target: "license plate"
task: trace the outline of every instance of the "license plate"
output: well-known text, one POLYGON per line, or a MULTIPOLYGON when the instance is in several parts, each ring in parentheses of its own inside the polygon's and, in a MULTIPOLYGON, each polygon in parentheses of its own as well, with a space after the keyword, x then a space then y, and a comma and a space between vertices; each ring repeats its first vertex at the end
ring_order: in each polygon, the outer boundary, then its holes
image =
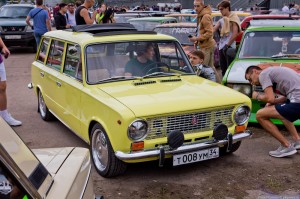
POLYGON ((21 39, 21 35, 5 35, 5 39, 21 39))
POLYGON ((179 154, 173 155, 173 166, 175 166, 197 162, 215 158, 219 157, 219 147, 215 147, 217 148, 211 148, 203 150, 191 152, 189 153, 179 154))

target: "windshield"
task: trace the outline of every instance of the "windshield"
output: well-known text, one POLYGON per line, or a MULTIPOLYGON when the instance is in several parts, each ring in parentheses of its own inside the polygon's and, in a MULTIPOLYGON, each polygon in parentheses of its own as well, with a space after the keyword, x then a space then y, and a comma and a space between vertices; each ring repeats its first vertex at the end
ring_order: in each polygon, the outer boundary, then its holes
POLYGON ((257 58, 255 57, 263 58, 267 58, 276 57, 276 55, 289 54, 300 54, 300 31, 258 31, 256 32, 248 32, 244 37, 243 43, 241 45, 241 49, 239 54, 239 58, 257 58))
POLYGON ((112 81, 119 81, 130 80, 140 78, 147 78, 157 76, 166 76, 181 75, 194 74, 193 70, 186 55, 178 42, 172 41, 154 41, 150 42, 133 41, 129 42, 104 44, 97 44, 91 45, 86 48, 86 55, 87 83, 94 84, 112 81), (155 76, 150 74, 155 73, 155 76))
POLYGON ((195 34, 196 31, 196 27, 192 28, 194 27, 159 27, 154 29, 155 32, 168 35, 175 37, 181 44, 189 45, 193 45, 193 42, 190 42, 188 36, 189 35, 195 34))
POLYGON ((11 7, 7 6, 7 7, 5 6, 0 9, 0 18, 26 18, 30 10, 34 8, 32 7, 11 7))

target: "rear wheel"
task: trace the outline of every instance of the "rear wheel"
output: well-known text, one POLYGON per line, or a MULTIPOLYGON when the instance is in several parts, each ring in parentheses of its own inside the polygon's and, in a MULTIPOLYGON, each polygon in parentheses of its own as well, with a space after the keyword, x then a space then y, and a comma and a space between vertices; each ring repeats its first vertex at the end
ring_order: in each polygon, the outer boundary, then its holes
POLYGON ((47 107, 46 105, 41 91, 38 91, 38 110, 43 120, 48 121, 52 120, 54 117, 47 107))
POLYGON ((100 175, 104 177, 111 177, 116 176, 122 174, 126 171, 126 163, 118 159, 115 155, 112 147, 108 137, 106 133, 100 124, 96 123, 92 129, 90 141, 91 141, 90 148, 91 154, 95 168, 100 175))
POLYGON ((240 145, 241 145, 241 141, 239 141, 237 142, 232 144, 232 146, 231 150, 227 152, 227 144, 222 147, 220 147, 220 155, 225 155, 230 154, 234 152, 239 149, 240 145))

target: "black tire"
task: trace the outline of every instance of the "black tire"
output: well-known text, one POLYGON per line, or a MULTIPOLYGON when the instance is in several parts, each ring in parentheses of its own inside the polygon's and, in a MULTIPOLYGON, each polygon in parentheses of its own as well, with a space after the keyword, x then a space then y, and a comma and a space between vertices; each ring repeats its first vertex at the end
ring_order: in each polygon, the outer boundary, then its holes
POLYGON ((222 147, 218 148, 220 149, 219 153, 220 151, 220 155, 227 155, 232 153, 238 150, 241 144, 241 141, 239 141, 237 142, 232 144, 232 148, 231 151, 227 152, 227 144, 222 147))
POLYGON ((51 113, 47 107, 43 98, 42 92, 39 89, 38 94, 38 112, 39 112, 42 119, 46 121, 50 121, 54 119, 54 117, 52 113, 51 113))
POLYGON ((93 126, 91 133, 90 140, 90 152, 92 157, 93 163, 95 167, 97 172, 102 176, 107 178, 110 177, 116 176, 122 174, 126 171, 127 165, 126 163, 120 160, 115 156, 114 151, 112 147, 108 137, 106 133, 99 123, 98 125, 98 123, 93 126))
POLYGON ((34 54, 35 53, 37 52, 37 45, 35 41, 34 40, 32 48, 34 54))

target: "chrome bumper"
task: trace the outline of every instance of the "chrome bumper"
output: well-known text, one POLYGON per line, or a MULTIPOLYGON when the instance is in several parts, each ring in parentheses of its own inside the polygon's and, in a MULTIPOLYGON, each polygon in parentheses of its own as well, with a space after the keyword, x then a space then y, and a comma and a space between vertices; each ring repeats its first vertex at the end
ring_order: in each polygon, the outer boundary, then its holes
MULTIPOLYGON (((214 141, 216 142, 211 141, 207 142, 192 144, 185 145, 173 150, 166 150, 165 148, 164 154, 175 154, 189 152, 207 148, 210 148, 214 146, 220 146, 228 143, 228 139, 223 139, 225 140, 214 141)), ((120 151, 116 151, 115 154, 118 159, 123 160, 131 160, 147 158, 154 157, 159 157, 162 151, 158 148, 159 149, 155 149, 147 151, 143 151, 132 153, 125 153, 120 151)), ((238 141, 240 141, 251 136, 252 134, 251 130, 247 130, 242 133, 239 133, 232 136, 232 142, 234 143, 238 141)))

